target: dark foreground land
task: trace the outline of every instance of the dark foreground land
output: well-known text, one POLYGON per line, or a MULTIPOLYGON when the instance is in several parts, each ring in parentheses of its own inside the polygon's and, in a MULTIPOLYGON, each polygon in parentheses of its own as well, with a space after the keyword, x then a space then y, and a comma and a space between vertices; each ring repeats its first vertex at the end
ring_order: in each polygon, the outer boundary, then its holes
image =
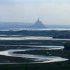
POLYGON ((3 65, 0 65, 0 69, 3 70, 70 70, 70 62, 68 60, 67 62, 63 62, 55 63, 51 63, 45 64, 47 63, 43 64, 9 64, 5 65, 7 64, 3 65))
MULTIPOLYGON (((70 59, 70 41, 64 40, 65 41, 59 40, 60 41, 56 40, 58 41, 45 40, 41 40, 43 41, 39 40, 38 41, 36 40, 32 40, 18 41, 14 40, 13 42, 13 40, 9 41, 8 40, 6 41, 2 40, 4 41, 0 40, 0 51, 4 50, 13 49, 18 49, 29 48, 26 46, 31 45, 51 45, 60 46, 64 46, 65 48, 65 49, 60 51, 60 53, 58 50, 58 53, 56 53, 53 51, 51 51, 52 55, 54 55, 55 57, 55 55, 70 59), (20 45, 27 45, 25 46, 19 46, 20 45), (17 45, 17 46, 13 46, 13 45, 17 45), (7 46, 10 45, 12 46, 7 46)), ((15 61, 14 62, 20 61, 18 62, 23 64, 0 64, 0 70, 70 70, 70 60, 63 62, 49 63, 31 63, 33 64, 27 63, 22 63, 24 60, 17 58, 19 59, 15 58, 11 58, 3 56, 0 56, 0 62, 4 62, 2 61, 6 62, 7 59, 13 61, 11 62, 15 61)), ((70 39, 70 31, 65 31, 67 30, 63 31, 58 31, 54 30, 46 31, 47 30, 43 31, 29 31, 24 30, 20 31, 0 31, 0 35, 8 35, 6 36, 16 35, 31 36, 50 36, 54 38, 59 38, 64 39, 62 38, 69 39, 70 39)), ((41 54, 42 53, 44 53, 45 56, 45 51, 43 52, 37 52, 41 54)), ((36 52, 35 54, 37 54, 36 52)))

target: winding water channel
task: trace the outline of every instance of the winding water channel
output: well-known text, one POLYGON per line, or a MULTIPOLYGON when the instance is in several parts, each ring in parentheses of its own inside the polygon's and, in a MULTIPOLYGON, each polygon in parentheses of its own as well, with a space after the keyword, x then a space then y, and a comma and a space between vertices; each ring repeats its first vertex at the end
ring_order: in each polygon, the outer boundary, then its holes
MULTIPOLYGON (((55 47, 51 46, 48 48, 46 47, 48 46, 44 46, 47 48, 40 48, 40 45, 38 48, 34 48, 30 49, 32 48, 28 49, 14 49, 10 50, 0 51, 0 55, 2 55, 10 57, 15 57, 19 58, 17 57, 22 58, 30 59, 33 60, 29 63, 45 63, 56 62, 67 61, 68 59, 67 58, 63 58, 58 56, 52 56, 42 55, 32 54, 26 53, 25 55, 25 52, 30 51, 34 51, 38 50, 36 51, 42 50, 40 51, 45 50, 46 50, 47 53, 47 50, 59 50, 65 48, 62 46, 63 47, 59 46, 53 46, 55 47)), ((41 47, 42 47, 42 46, 41 45, 41 47)))

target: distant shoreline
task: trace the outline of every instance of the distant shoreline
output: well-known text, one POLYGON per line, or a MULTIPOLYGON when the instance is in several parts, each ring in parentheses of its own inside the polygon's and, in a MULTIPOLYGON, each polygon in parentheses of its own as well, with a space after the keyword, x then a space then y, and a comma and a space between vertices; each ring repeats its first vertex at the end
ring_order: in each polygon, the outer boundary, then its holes
POLYGON ((33 29, 27 28, 25 29, 3 29, 5 30, 1 29, 0 30, 1 31, 24 31, 22 30, 31 31, 44 31, 48 30, 49 32, 49 30, 62 31, 68 31, 66 30, 70 31, 70 28, 52 28, 40 29, 33 29))

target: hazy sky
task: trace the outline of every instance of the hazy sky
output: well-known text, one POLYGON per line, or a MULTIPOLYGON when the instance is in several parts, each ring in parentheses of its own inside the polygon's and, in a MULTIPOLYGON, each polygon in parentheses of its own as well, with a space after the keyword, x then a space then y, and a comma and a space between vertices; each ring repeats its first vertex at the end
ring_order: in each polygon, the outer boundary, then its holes
POLYGON ((9 22, 13 21, 11 22, 16 22, 14 21, 19 22, 34 22, 38 19, 36 18, 40 18, 41 20, 42 21, 46 24, 70 24, 70 0, 0 0, 0 21, 4 21, 5 23, 5 21, 9 22))

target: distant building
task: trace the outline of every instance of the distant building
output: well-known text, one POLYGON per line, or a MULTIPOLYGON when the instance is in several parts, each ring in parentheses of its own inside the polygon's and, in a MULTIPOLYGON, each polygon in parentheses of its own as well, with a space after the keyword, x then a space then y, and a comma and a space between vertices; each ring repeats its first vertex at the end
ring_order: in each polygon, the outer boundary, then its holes
POLYGON ((38 20, 30 27, 35 29, 36 27, 37 29, 46 28, 46 26, 38 19, 38 20))

